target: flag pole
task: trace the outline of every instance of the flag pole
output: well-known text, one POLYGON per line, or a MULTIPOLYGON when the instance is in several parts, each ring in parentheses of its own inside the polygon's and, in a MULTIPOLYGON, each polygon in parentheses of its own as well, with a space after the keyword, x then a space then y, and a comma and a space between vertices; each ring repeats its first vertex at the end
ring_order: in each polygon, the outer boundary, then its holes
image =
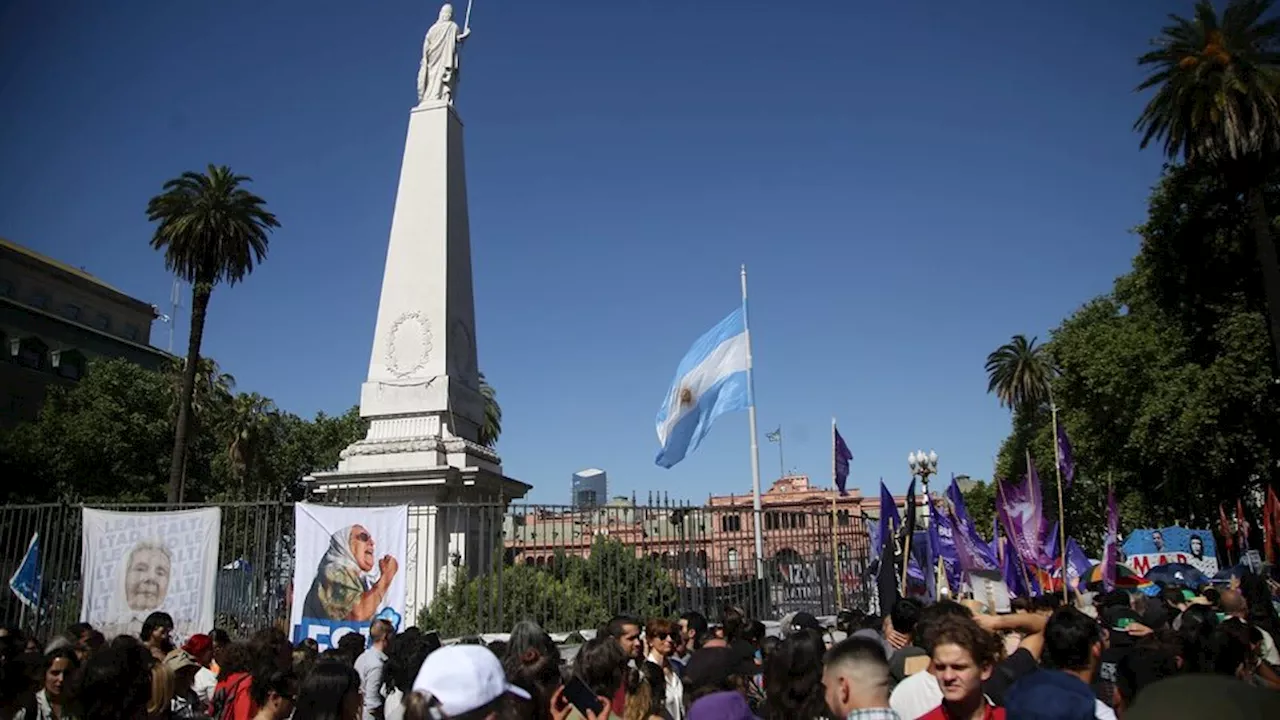
POLYGON ((1063 585, 1062 591, 1064 604, 1068 604, 1068 584, 1067 555, 1065 525, 1064 498, 1061 473, 1062 460, 1056 407, 1050 391, 1050 398, 1053 432, 1053 443, 1055 459, 1055 472, 1057 488, 1059 523, 1059 545, 1061 561, 1061 574, 1063 585))
POLYGON ((756 580, 764 580, 764 554, 762 532, 762 516, 760 470, 757 431, 757 421, 754 388, 753 364, 751 346, 751 335, 749 327, 747 308, 747 271, 743 263, 740 273, 742 297, 744 332, 746 340, 746 358, 748 393, 748 410, 751 456, 755 553, 756 559, 756 580))
POLYGON ((836 607, 837 613, 843 605, 841 577, 837 538, 837 497, 838 493, 837 476, 836 420, 833 415, 832 420, 832 487, 832 506, 831 510, 832 526, 832 554, 836 595, 836 607))
POLYGON ((786 476, 783 444, 785 439, 782 430, 782 426, 779 426, 778 433, 779 459, 779 464, 780 470, 779 479, 780 479, 786 476))

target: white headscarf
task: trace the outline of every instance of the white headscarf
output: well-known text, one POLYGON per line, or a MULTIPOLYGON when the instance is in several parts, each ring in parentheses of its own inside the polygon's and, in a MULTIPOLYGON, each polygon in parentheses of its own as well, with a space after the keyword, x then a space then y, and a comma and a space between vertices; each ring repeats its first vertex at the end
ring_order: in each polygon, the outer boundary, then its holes
POLYGON ((333 533, 330 539, 329 547, 319 563, 317 577, 324 577, 326 568, 331 565, 339 566, 359 578, 365 590, 368 590, 376 579, 377 573, 376 564, 374 569, 367 573, 361 568, 350 548, 351 535, 356 525, 349 525, 333 533))
POLYGON ((172 583, 173 579, 172 552, 159 538, 148 538, 140 541, 131 546, 121 559, 117 584, 118 591, 112 595, 109 604, 109 620, 99 628, 108 638, 118 635, 128 635, 137 637, 144 621, 151 613, 159 611, 169 612, 166 607, 169 593, 173 590, 172 583), (133 610, 128 603, 128 577, 134 555, 141 550, 157 550, 165 554, 170 560, 170 584, 166 591, 166 595, 157 607, 145 610, 133 610))

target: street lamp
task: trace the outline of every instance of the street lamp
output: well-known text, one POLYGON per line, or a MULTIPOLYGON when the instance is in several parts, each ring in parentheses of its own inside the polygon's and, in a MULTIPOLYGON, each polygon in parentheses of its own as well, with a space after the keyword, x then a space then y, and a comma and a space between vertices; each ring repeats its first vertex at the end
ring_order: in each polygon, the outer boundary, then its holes
POLYGON ((938 456, 936 452, 931 450, 927 454, 922 450, 909 453, 908 458, 909 467, 913 477, 917 476, 921 478, 926 500, 926 527, 931 521, 931 497, 929 493, 929 480, 930 476, 937 473, 938 467, 938 456))

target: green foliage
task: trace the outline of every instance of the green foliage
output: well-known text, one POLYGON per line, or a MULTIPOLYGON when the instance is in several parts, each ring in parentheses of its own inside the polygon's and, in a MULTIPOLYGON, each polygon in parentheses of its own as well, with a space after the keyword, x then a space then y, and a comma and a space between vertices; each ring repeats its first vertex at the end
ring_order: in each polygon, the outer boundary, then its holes
POLYGON ((498 572, 460 580, 438 595, 430 606, 419 613, 418 626, 438 630, 446 636, 508 630, 519 620, 533 617, 550 632, 598 627, 615 614, 626 612, 642 617, 671 616, 678 606, 678 595, 670 573, 652 559, 637 557, 635 548, 604 536, 597 536, 587 559, 558 553, 550 566, 506 565, 498 572))
POLYGON ((965 506, 975 528, 983 538, 989 541, 996 507, 996 488, 994 484, 982 481, 974 481, 970 488, 962 491, 965 506))
MULTIPOLYGON (((172 374, 155 373, 123 360, 93 361, 84 377, 74 385, 53 387, 37 420, 0 431, 0 470, 7 481, 0 485, 0 500, 7 502, 86 501, 107 502, 163 502, 179 383, 172 374)), ((321 414, 311 421, 276 411, 270 400, 253 394, 232 395, 230 389, 196 393, 197 420, 186 453, 187 501, 302 498, 302 476, 335 466, 342 449, 364 435, 366 426, 355 407, 337 418, 321 414)), ((200 376, 226 378, 208 361, 200 376)), ((224 379, 210 387, 230 387, 224 379)))

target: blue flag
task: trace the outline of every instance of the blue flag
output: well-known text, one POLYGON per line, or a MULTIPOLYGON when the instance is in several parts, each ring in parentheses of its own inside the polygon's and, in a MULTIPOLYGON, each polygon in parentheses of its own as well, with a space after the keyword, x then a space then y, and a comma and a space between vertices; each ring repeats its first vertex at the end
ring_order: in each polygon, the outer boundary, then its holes
POLYGON ((11 590, 23 604, 34 609, 38 605, 42 578, 40 563, 40 550, 38 533, 34 533, 20 564, 9 581, 9 586, 11 590))
POLYGON ((835 475, 835 482, 841 496, 847 496, 846 485, 850 469, 849 463, 852 459, 853 455, 837 429, 833 427, 833 443, 835 475))
POLYGON ((655 461, 660 467, 671 468, 697 447, 716 419, 723 413, 745 409, 749 406, 748 358, 749 354, 745 310, 739 307, 696 341, 678 366, 675 378, 656 416, 657 434, 662 447, 655 461))

